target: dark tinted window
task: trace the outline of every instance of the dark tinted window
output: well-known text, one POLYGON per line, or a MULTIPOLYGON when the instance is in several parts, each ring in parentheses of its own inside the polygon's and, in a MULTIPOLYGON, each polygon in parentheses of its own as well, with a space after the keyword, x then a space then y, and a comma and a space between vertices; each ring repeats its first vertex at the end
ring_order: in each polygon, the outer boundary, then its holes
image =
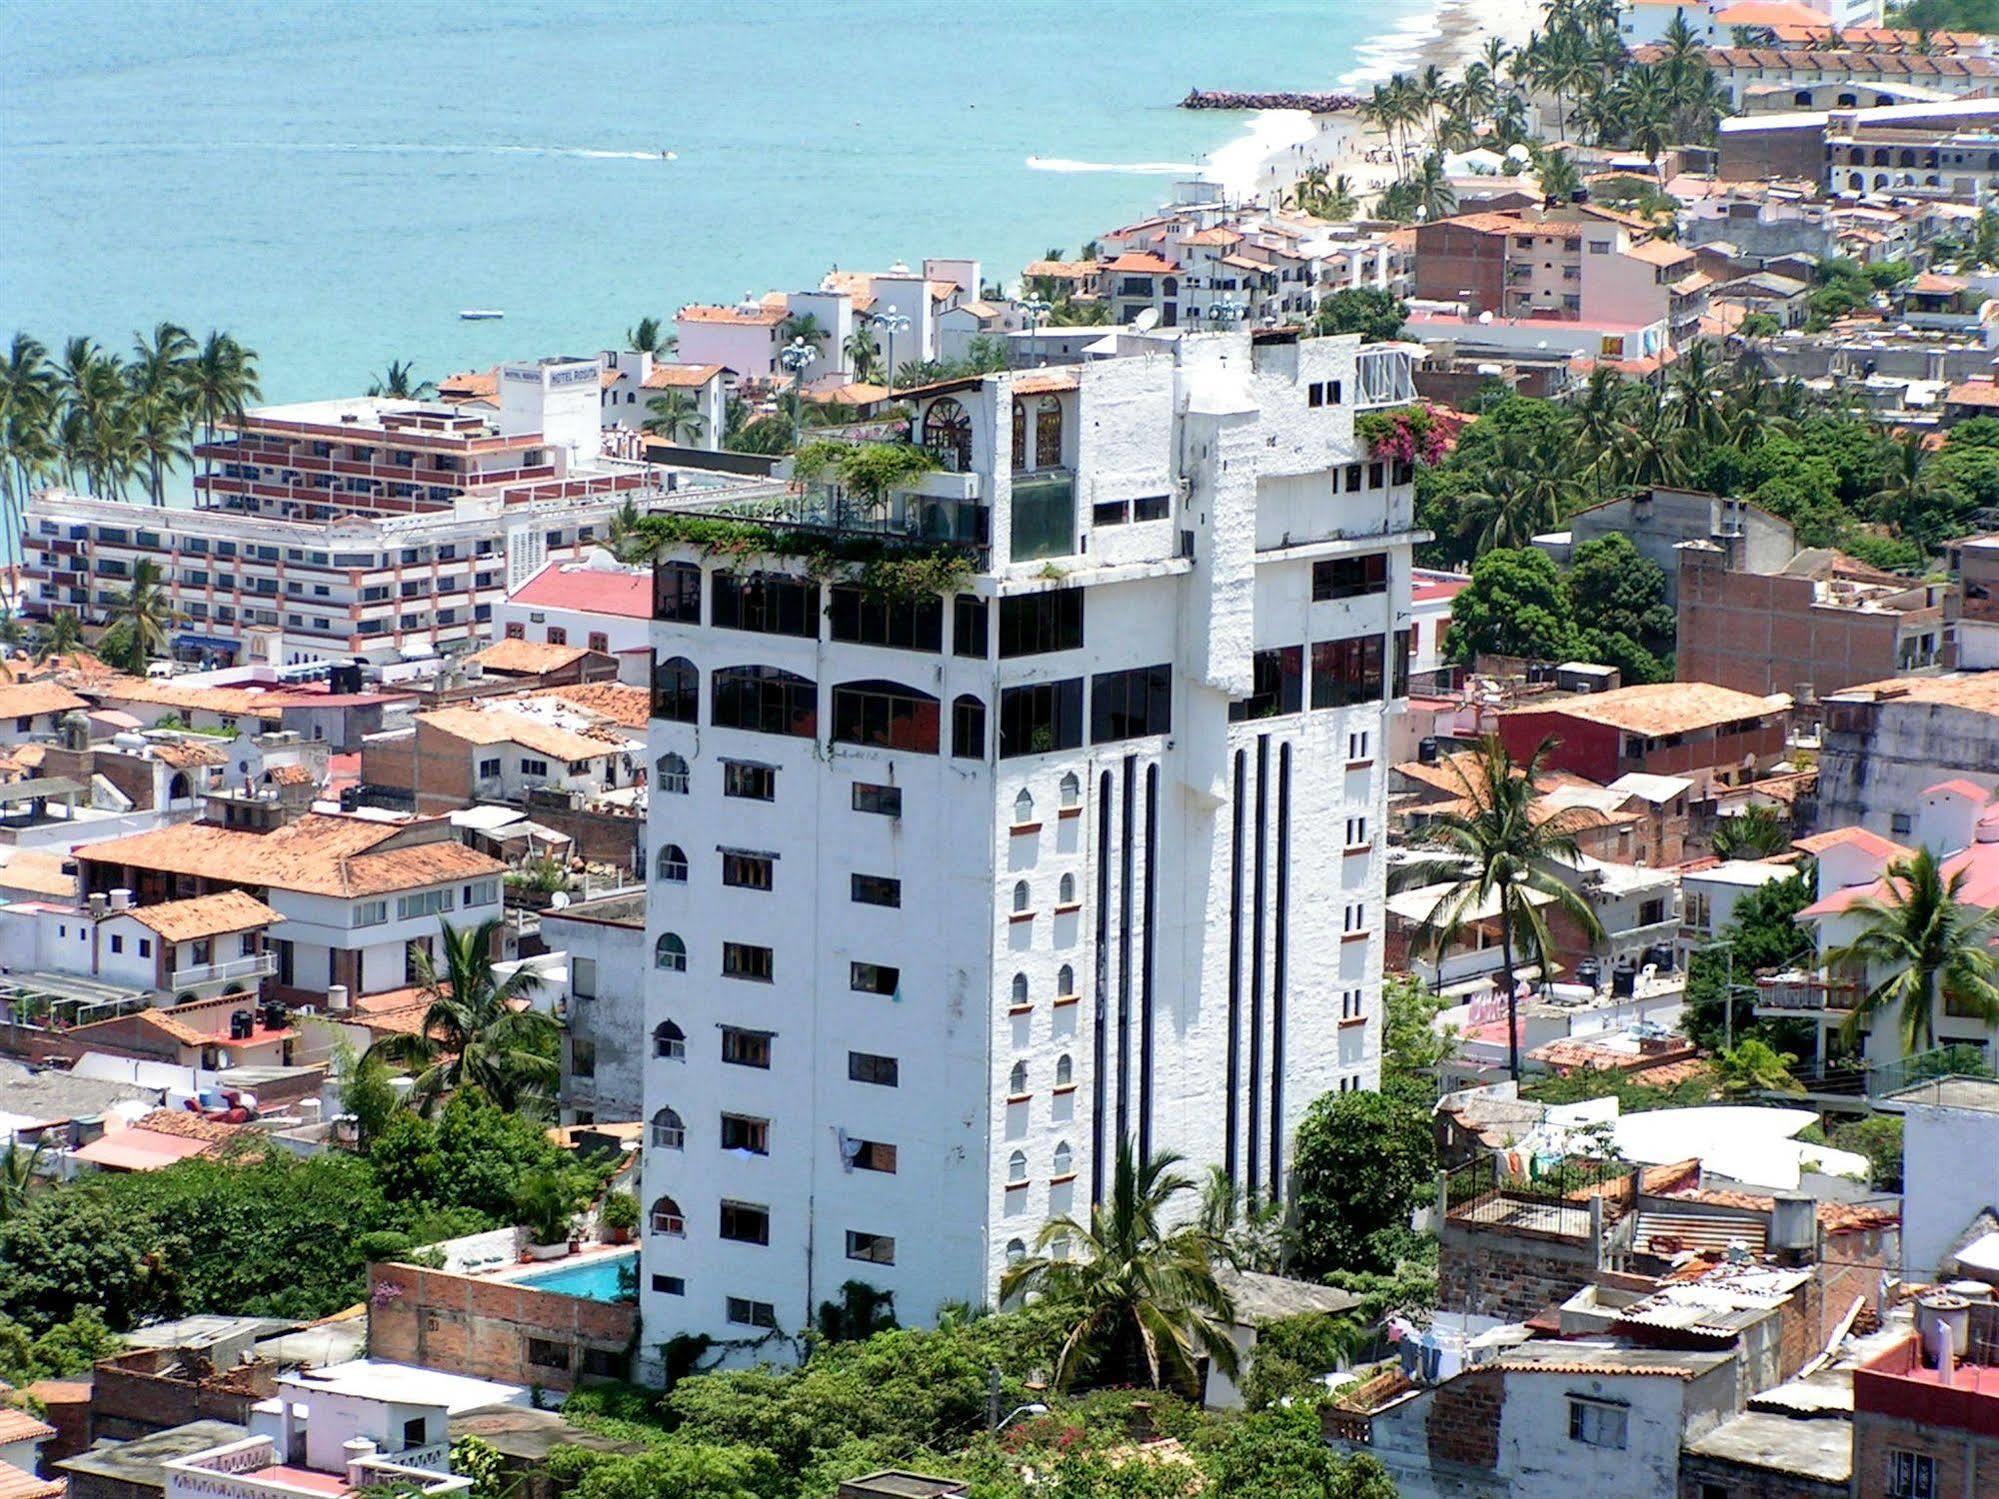
POLYGON ((898 787, 858 783, 852 787, 851 800, 853 811, 896 817, 901 815, 902 793, 898 787))
POLYGON ((989 606, 984 599, 966 595, 957 595, 953 602, 953 653, 959 657, 986 658, 989 650, 989 606))
POLYGON ((986 752, 986 706, 980 698, 963 694, 954 701, 952 713, 952 756, 958 757, 982 759, 986 752))
POLYGON ((1079 648, 1084 644, 1084 591, 1078 587, 1000 599, 999 656, 1006 658, 1079 648))
POLYGON ((1091 686, 1092 742, 1097 743, 1171 732, 1171 665, 1161 665, 1095 675, 1091 686))
POLYGON ((654 618, 663 621, 699 624, 701 616, 701 579, 699 567, 690 563, 674 561, 657 564, 654 571, 654 618))
POLYGON ((1001 695, 999 757, 1006 758, 1080 747, 1083 734, 1083 681, 1079 678, 1057 682, 1004 689, 1001 695))
POLYGON ((833 740, 837 742, 935 754, 939 746, 939 705, 937 699, 892 681, 866 681, 837 685, 833 691, 833 740))
POLYGON ((651 714, 652 718, 692 724, 698 721, 699 673, 691 661, 683 657, 675 657, 659 663, 653 668, 651 714))
POLYGON ((715 627, 814 638, 818 635, 819 592, 818 583, 777 574, 762 573, 744 576, 718 571, 712 578, 712 622, 715 627))
POLYGON ((829 631, 832 639, 843 642, 869 644, 937 652, 942 646, 942 598, 932 595, 914 600, 873 600, 859 587, 842 585, 832 588, 829 612, 829 631))
POLYGON ((1300 645, 1255 652, 1253 659, 1253 688, 1250 698, 1230 704, 1230 719, 1237 721, 1298 712, 1302 706, 1303 672, 1303 649, 1300 645))
POLYGON ((1376 634, 1343 640, 1315 643, 1312 649, 1312 704, 1314 708, 1337 707, 1380 701, 1383 696, 1383 636, 1376 634))
POLYGON ((713 672, 711 722, 718 727, 746 729, 759 732, 809 738, 816 737, 816 684, 804 677, 770 666, 729 667, 713 672))
POLYGON ((1312 596, 1315 601, 1342 599, 1386 592, 1389 560, 1385 553, 1327 559, 1313 563, 1312 596))

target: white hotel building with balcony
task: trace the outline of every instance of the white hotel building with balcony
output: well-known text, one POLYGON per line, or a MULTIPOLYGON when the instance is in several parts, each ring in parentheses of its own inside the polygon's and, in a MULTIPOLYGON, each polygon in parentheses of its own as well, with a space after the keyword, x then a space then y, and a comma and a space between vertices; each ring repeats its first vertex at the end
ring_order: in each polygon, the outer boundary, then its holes
POLYGON ((1296 1126, 1318 1095, 1378 1083, 1387 728, 1403 694, 1414 526, 1412 474, 1356 439, 1356 413, 1413 401, 1412 349, 1272 330, 1129 339, 1122 357, 915 388, 914 433, 942 462, 875 513, 814 487, 757 505, 684 506, 812 532, 871 531, 963 542, 978 560, 952 593, 878 599, 780 556, 715 556, 676 541, 656 567, 650 793, 643 1352, 682 1332, 738 1343, 800 1328, 851 1279, 893 1294, 900 1319, 923 1324, 948 1300, 992 1301, 1001 1273, 1054 1214, 1082 1214, 1107 1190, 1120 1140, 1215 1167, 1263 1197, 1286 1182, 1296 1126))
POLYGON ((195 506, 158 508, 49 490, 29 499, 24 523, 23 610, 36 616, 75 610, 87 624, 102 623, 142 560, 151 560, 180 619, 172 641, 180 659, 285 665, 420 655, 488 638, 493 608, 554 554, 581 555, 623 500, 654 501, 671 489, 721 481, 604 456, 599 407, 600 371, 595 360, 552 359, 501 366, 497 413, 371 396, 257 408, 195 448, 195 506))

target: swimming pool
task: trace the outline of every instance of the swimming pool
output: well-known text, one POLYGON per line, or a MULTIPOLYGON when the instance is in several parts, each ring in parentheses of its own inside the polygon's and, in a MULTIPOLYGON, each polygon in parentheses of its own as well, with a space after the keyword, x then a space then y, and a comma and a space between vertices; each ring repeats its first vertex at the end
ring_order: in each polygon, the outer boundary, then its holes
POLYGON ((626 1267, 636 1267, 637 1254, 635 1250, 624 1254, 594 1256, 582 1263, 560 1265, 513 1278, 512 1283, 540 1290, 604 1302, 620 1301, 620 1271, 626 1267))

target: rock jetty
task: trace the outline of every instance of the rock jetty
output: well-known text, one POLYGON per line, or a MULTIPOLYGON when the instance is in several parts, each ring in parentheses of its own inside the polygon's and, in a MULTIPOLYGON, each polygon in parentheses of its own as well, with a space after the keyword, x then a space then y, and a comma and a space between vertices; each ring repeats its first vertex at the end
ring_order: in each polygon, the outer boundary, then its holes
POLYGON ((1197 110, 1241 110, 1296 109, 1320 114, 1353 109, 1362 102, 1360 95, 1349 92, 1252 92, 1194 89, 1179 103, 1181 108, 1197 110))

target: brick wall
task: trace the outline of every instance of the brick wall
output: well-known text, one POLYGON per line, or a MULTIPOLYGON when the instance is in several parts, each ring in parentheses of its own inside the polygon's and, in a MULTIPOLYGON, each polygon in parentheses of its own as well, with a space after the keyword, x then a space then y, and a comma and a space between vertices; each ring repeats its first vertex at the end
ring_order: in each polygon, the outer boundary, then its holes
POLYGON ((1452 1311, 1469 1311, 1519 1321, 1567 1299, 1592 1281, 1597 1273, 1597 1255, 1590 1241, 1478 1227, 1446 1221, 1439 1238, 1439 1307, 1452 1311))
POLYGON ((1718 1487, 1731 1499, 1849 1499, 1848 1483, 1827 1481, 1745 1464, 1718 1457, 1684 1453, 1681 1458, 1679 1499, 1708 1499, 1704 1484, 1718 1487))
POLYGON ((1917 1420, 1856 1410, 1854 1418, 1853 1463, 1856 1496, 1886 1495, 1887 1466, 1891 1452, 1908 1452, 1933 1458, 1935 1471, 1934 1493, 1941 1499, 1975 1496, 1979 1499, 1999 1492, 1999 1438, 1917 1420))
POLYGON ((573 839, 575 853, 591 862, 614 865, 622 870, 644 868, 634 862, 642 850, 644 822, 640 817, 558 805, 553 795, 530 795, 526 808, 528 818, 573 839))
POLYGON ((91 1404, 92 1434, 125 1441, 198 1420, 210 1418, 247 1426, 252 1405, 275 1394, 276 1366, 267 1362, 216 1369, 175 1374, 181 1356, 173 1350, 138 1349, 100 1362, 95 1368, 91 1404))
POLYGON ((1500 1424, 1504 1401, 1503 1376, 1495 1370, 1469 1372, 1438 1387, 1431 1400, 1426 1430, 1430 1458, 1433 1463, 1448 1463, 1491 1469, 1497 1466, 1500 1424))
POLYGON ((372 1357, 481 1378, 566 1391, 594 1376, 583 1367, 585 1350, 623 1358, 636 1339, 637 1311, 635 1306, 590 1300, 487 1279, 396 1264, 370 1265, 369 1353, 372 1357), (560 1366, 530 1360, 529 1341, 560 1346, 568 1363, 560 1366))

